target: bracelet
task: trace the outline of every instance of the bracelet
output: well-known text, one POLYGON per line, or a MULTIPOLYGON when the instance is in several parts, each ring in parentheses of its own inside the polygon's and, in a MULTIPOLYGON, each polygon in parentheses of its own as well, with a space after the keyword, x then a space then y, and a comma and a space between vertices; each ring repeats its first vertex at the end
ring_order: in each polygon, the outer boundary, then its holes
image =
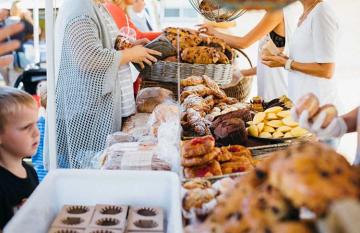
POLYGON ((293 60, 292 59, 288 59, 285 64, 284 69, 285 67, 285 70, 291 71, 291 66, 293 62, 293 60))

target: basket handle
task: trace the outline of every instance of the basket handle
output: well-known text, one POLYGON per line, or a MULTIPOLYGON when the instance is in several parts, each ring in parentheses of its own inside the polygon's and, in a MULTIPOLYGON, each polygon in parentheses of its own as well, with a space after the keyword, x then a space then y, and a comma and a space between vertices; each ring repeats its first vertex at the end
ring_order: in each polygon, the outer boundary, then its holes
MULTIPOLYGON (((221 86, 222 89, 226 89, 234 87, 238 85, 240 81, 244 78, 244 76, 240 74, 235 76, 236 77, 235 80, 233 75, 232 81, 228 84, 224 85, 221 86)), ((240 49, 234 48, 233 49, 241 53, 246 59, 249 62, 250 68, 253 68, 253 64, 252 64, 251 60, 245 52, 240 49)))

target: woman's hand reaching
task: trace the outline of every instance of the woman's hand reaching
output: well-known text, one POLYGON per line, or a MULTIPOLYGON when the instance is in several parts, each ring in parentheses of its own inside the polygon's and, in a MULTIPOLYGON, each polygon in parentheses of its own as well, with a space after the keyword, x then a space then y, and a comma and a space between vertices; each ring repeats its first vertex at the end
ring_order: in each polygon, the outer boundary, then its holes
POLYGON ((197 26, 201 27, 198 29, 198 32, 212 36, 215 36, 216 32, 217 32, 215 28, 213 26, 206 24, 201 24, 197 26))
POLYGON ((132 48, 123 50, 123 56, 121 61, 120 64, 125 64, 131 62, 139 64, 142 69, 146 66, 144 65, 147 64, 150 66, 154 63, 157 62, 157 58, 153 55, 161 56, 161 53, 157 51, 150 49, 144 47, 140 45, 137 45, 132 48))

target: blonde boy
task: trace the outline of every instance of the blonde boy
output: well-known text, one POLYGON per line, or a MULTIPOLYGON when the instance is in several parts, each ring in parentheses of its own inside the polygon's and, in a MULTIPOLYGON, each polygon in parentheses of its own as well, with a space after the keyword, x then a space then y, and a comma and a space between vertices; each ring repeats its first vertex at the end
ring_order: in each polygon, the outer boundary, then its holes
POLYGON ((39 131, 37 127, 38 111, 36 103, 30 95, 22 91, 13 88, 5 87, 0 87, 0 229, 2 229, 31 194, 39 183, 37 175, 34 169, 23 161, 24 158, 31 156, 36 152, 39 142, 39 131))

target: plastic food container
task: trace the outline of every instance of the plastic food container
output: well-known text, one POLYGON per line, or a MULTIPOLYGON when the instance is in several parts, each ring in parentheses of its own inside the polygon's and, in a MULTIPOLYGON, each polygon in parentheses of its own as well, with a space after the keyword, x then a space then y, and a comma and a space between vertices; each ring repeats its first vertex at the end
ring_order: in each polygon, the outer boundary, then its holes
POLYGON ((50 173, 35 191, 16 215, 4 229, 4 233, 18 233, 22 232, 33 233, 47 233, 51 224, 61 209, 65 205, 86 205, 107 204, 137 206, 156 206, 164 209, 165 221, 165 228, 167 233, 182 233, 182 229, 180 185, 179 177, 175 173, 167 172, 135 171, 117 171, 95 170, 57 170, 50 173))

